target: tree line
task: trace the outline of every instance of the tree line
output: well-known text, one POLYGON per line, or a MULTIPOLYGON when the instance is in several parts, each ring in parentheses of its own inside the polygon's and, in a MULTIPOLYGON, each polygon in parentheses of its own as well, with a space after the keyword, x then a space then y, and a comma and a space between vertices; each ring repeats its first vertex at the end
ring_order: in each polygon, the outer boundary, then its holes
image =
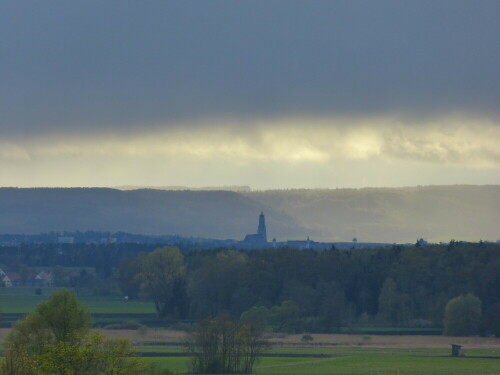
POLYGON ((178 248, 166 247, 123 260, 118 267, 118 278, 122 292, 130 297, 154 300, 159 318, 200 319, 226 314, 251 320, 265 327, 281 331, 335 332, 358 324, 400 327, 443 327, 446 305, 454 298, 469 294, 478 300, 480 305, 480 321, 477 326, 477 332, 499 334, 497 313, 500 307, 500 248, 497 244, 452 242, 447 245, 430 245, 410 247, 397 246, 373 249, 313 251, 296 250, 287 248, 247 251, 221 249, 190 252, 184 255, 178 248))
POLYGON ((29 244, 0 247, 0 267, 5 271, 16 271, 22 277, 29 274, 30 268, 49 267, 55 286, 71 287, 79 294, 107 295, 121 293, 132 299, 146 299, 154 301, 160 318, 197 320, 226 313, 234 317, 247 316, 274 330, 330 332, 357 325, 371 325, 402 327, 443 327, 445 305, 453 298, 470 293, 479 299, 481 304, 481 329, 483 333, 498 332, 500 309, 500 245, 492 243, 470 243, 453 241, 445 245, 417 245, 413 247, 395 245, 388 248, 358 249, 346 251, 333 248, 327 251, 297 250, 286 248, 239 251, 225 248, 206 250, 191 244, 179 244, 176 251, 165 249, 159 254, 154 249, 162 248, 160 244, 113 244, 109 245, 63 244, 29 244))

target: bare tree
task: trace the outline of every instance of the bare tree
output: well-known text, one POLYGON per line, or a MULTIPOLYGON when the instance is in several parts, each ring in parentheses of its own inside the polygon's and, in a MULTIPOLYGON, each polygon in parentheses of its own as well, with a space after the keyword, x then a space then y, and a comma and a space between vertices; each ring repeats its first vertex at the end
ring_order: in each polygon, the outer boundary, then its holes
POLYGON ((265 343, 261 338, 260 334, 253 326, 242 323, 226 315, 208 319, 201 322, 193 334, 188 342, 188 350, 192 353, 193 357, 190 367, 192 372, 199 373, 221 373, 225 374, 240 373, 252 373, 255 362, 258 356, 265 347, 265 343))

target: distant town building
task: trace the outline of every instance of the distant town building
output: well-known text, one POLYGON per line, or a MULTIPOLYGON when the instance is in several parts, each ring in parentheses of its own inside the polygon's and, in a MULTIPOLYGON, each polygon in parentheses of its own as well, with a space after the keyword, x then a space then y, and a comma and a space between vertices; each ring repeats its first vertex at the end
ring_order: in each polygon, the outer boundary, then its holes
POLYGON ((306 240, 287 240, 285 244, 287 247, 294 248, 302 250, 317 249, 324 245, 318 242, 311 240, 309 236, 308 236, 306 240))
POLYGON ((12 287, 12 283, 9 277, 5 274, 4 273, 1 277, 1 285, 4 287, 12 287))
POLYGON ((58 243, 61 244, 73 244, 74 242, 74 237, 70 236, 62 236, 58 237, 58 243))
POLYGON ((42 287, 48 287, 52 286, 53 282, 53 278, 51 272, 41 271, 34 277, 33 282, 33 286, 42 287))
POLYGON ((244 241, 242 241, 246 244, 253 245, 263 245, 267 244, 267 233, 264 215, 262 211, 259 217, 259 222, 257 232, 256 234, 250 234, 246 235, 244 241))
POLYGON ((421 238, 416 241, 416 245, 417 247, 420 246, 424 246, 428 244, 428 242, 422 238, 421 238))
POLYGON ((2 280, 4 284, 5 287, 9 287, 20 286, 22 283, 21 278, 19 274, 15 272, 7 272, 5 276, 4 276, 2 280))

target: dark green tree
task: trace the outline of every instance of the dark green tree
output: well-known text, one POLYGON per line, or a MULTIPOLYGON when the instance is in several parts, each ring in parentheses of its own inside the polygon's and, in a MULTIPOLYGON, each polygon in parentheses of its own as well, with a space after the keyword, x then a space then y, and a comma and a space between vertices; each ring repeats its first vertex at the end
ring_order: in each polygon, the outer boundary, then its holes
POLYGON ((140 292, 143 298, 151 299, 154 302, 158 317, 162 318, 174 314, 181 315, 185 314, 185 293, 186 285, 185 281, 186 271, 183 254, 177 248, 169 247, 163 247, 156 250, 144 257, 142 264, 141 271, 138 276, 140 283, 140 292))
POLYGON ((137 258, 129 259, 131 258, 124 259, 120 264, 118 270, 118 275, 119 285, 122 292, 130 299, 138 299, 140 291, 140 286, 141 282, 138 276, 140 274, 145 254, 140 254, 137 258))
POLYGON ((292 301, 284 301, 279 305, 273 306, 270 311, 269 317, 269 321, 274 325, 276 331, 281 332, 285 331, 288 332, 294 332, 297 327, 297 320, 299 312, 299 307, 292 301))
MULTIPOLYGON (((232 250, 218 252, 215 256, 207 256, 203 258, 200 267, 195 271, 190 279, 189 287, 189 291, 192 301, 194 312, 198 317, 216 316, 225 312, 229 312, 238 315, 253 305, 248 303, 243 308, 236 303, 238 295, 247 295, 250 293, 238 293, 246 288, 242 283, 243 276, 247 265, 248 257, 246 254, 232 250)), ((250 285, 245 289, 250 290, 250 285)))
POLYGON ((88 311, 77 299, 73 293, 66 289, 63 289, 52 294, 47 301, 41 303, 37 306, 35 314, 40 320, 41 326, 48 328, 50 332, 53 336, 56 342, 63 341, 74 341, 86 333, 89 329, 90 316, 88 311))
POLYGON ((405 294, 399 292, 396 282, 390 278, 386 278, 380 292, 378 301, 379 307, 379 317, 386 323, 397 326, 399 325, 403 325, 408 322, 411 306, 409 297, 405 294))
POLYGON ((500 302, 489 307, 486 311, 484 315, 484 322, 485 328, 487 333, 495 335, 495 337, 500 337, 500 302))
POLYGON ((336 282, 321 284, 322 296, 319 311, 319 315, 322 327, 325 332, 334 332, 332 331, 340 332, 341 328, 344 323, 348 323, 350 316, 350 312, 346 300, 344 291, 340 284, 336 282))
POLYGON ((269 309, 263 306, 254 306, 246 311, 242 313, 240 319, 243 323, 251 325, 258 328, 258 329, 263 330, 266 326, 268 322, 269 314, 269 309))

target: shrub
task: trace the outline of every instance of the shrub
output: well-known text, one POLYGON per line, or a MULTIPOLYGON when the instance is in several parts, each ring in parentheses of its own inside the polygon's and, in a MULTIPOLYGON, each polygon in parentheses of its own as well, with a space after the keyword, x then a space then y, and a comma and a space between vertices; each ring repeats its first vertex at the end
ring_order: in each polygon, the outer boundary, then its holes
POLYGON ((456 297, 450 300, 447 304, 445 310, 444 333, 449 336, 469 336, 478 333, 481 320, 481 301, 475 296, 471 294, 456 297))
POLYGON ((311 343, 313 341, 313 337, 311 335, 307 334, 302 336, 301 341, 304 343, 311 343))
POLYGON ((148 333, 149 329, 146 325, 141 325, 138 329, 139 333, 141 336, 145 336, 148 333))

